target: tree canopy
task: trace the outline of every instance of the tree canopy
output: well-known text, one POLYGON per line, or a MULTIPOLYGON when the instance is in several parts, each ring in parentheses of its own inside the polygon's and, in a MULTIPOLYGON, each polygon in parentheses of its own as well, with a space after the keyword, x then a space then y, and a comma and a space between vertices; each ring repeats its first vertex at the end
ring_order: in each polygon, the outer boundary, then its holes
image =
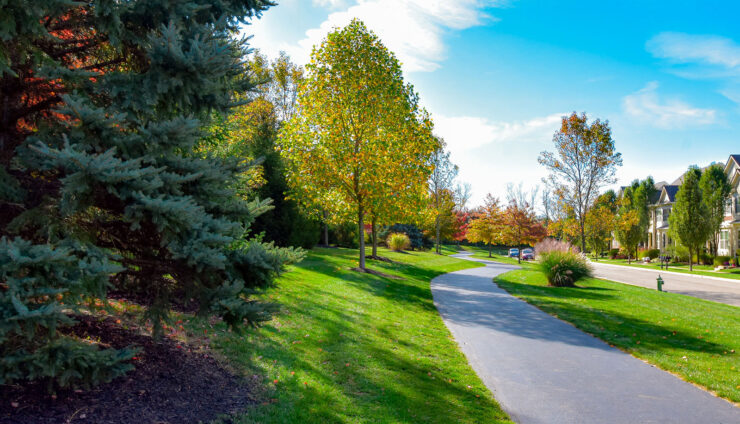
POLYGON ((0 355, 0 384, 19 378, 49 378, 64 386, 105 381, 125 369, 128 355, 78 340, 60 330, 73 322, 71 314, 87 306, 90 298, 104 301, 109 287, 145 300, 146 316, 158 336, 174 299, 194 303, 202 314, 221 316, 232 327, 269 320, 269 307, 254 300, 251 295, 268 284, 294 252, 248 239, 249 226, 268 203, 246 201, 238 195, 239 176, 247 166, 240 159, 201 154, 207 127, 214 111, 225 114, 257 83, 245 73, 240 61, 248 52, 246 41, 234 38, 240 25, 265 11, 273 2, 256 0, 193 0, 184 2, 140 1, 118 2, 23 1, 3 9, 3 21, 11 25, 0 25, 0 77, 4 106, 0 131, 0 355))
POLYGON ((554 134, 553 139, 555 146, 555 152, 543 151, 538 158, 539 163, 546 167, 550 173, 548 181, 555 190, 556 195, 572 209, 578 224, 580 246, 583 252, 586 248, 585 221, 587 212, 592 207, 601 187, 615 182, 616 167, 622 164, 621 154, 616 151, 608 121, 595 120, 589 123, 585 113, 579 115, 574 112, 569 116, 563 117, 560 130, 554 134))
POLYGON ((299 89, 297 112, 280 132, 281 151, 288 164, 290 185, 304 203, 344 218, 354 215, 360 237, 359 268, 365 270, 364 225, 366 215, 384 202, 391 203, 408 192, 416 193, 419 187, 426 188, 426 182, 432 169, 430 157, 439 144, 432 136, 432 123, 427 114, 419 105, 418 96, 411 85, 405 83, 398 60, 362 22, 356 19, 347 26, 333 31, 313 50, 310 63, 306 66, 306 77, 299 89))
POLYGON ((713 231, 709 209, 703 198, 703 194, 700 187, 701 169, 692 166, 686 173, 682 183, 676 195, 676 199, 669 217, 669 230, 674 238, 689 250, 689 262, 690 270, 693 270, 693 255, 698 253, 701 248, 708 240, 713 231))

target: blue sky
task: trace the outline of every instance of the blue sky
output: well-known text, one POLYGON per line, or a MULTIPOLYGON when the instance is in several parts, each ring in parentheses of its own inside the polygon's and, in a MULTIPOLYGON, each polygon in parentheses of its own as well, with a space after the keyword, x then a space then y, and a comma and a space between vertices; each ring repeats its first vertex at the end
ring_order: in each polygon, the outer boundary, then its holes
POLYGON ((624 165, 617 174, 621 184, 651 175, 657 180, 673 181, 690 165, 726 160, 730 153, 740 153, 740 28, 737 24, 740 3, 725 1, 578 1, 393 0, 283 0, 243 32, 253 35, 252 45, 272 57, 283 49, 299 63, 307 62, 312 45, 321 41, 328 31, 356 17, 362 19, 402 61, 407 80, 413 83, 434 119, 436 132, 446 140, 454 162, 460 166, 460 180, 472 184, 474 204, 479 204, 488 192, 504 198, 507 182, 534 187, 546 173, 536 162, 540 151, 553 148, 551 140, 563 114, 586 111, 589 117, 610 121, 617 149, 623 154, 624 165))

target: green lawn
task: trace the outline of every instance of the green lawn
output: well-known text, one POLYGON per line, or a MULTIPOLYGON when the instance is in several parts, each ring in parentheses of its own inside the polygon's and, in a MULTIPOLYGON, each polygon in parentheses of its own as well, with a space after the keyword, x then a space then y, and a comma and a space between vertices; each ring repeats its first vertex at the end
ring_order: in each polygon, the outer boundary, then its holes
POLYGON ((441 253, 445 255, 451 255, 460 253, 463 249, 456 245, 441 245, 441 253))
MULTIPOLYGON (((740 268, 722 270, 720 271, 713 271, 714 267, 710 265, 694 265, 694 271, 689 271, 689 267, 688 264, 671 264, 668 269, 668 271, 691 274, 717 277, 731 279, 740 279, 740 268)), ((643 268, 660 270, 660 265, 657 263, 653 263, 647 264, 633 261, 630 265, 627 260, 600 259, 596 262, 602 263, 643 268)))
MULTIPOLYGON (((238 423, 396 423, 468 423, 511 422, 470 367, 439 316, 432 300, 429 282, 435 275, 480 265, 444 256, 420 252, 394 253, 382 248, 381 255, 394 259, 395 263, 369 261, 370 268, 398 277, 393 279, 350 271, 356 264, 357 250, 341 249, 315 249, 297 266, 280 278, 278 287, 268 290, 267 298, 281 305, 283 311, 261 329, 251 329, 240 335, 223 332, 219 324, 211 346, 221 353, 233 367, 255 377, 266 388, 258 395, 263 401, 238 419, 238 423)), ((206 323, 194 321, 192 331, 211 331, 206 323)))
POLYGON ((564 288, 548 287, 544 275, 533 269, 523 269, 506 273, 494 279, 500 287, 545 311, 633 355, 709 390, 736 403, 740 403, 740 308, 677 294, 662 292, 596 279, 587 279, 579 282, 577 288, 564 288))

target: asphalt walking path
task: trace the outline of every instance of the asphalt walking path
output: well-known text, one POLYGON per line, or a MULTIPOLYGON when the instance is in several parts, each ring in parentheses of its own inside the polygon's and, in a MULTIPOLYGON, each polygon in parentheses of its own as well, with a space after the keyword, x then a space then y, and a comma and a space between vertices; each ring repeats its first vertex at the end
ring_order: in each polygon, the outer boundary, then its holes
POLYGON ((492 278, 518 267, 469 258, 467 254, 455 256, 486 263, 486 267, 475 268, 450 273, 434 278, 431 284, 435 305, 473 368, 513 420, 522 424, 631 423, 699 423, 740 424, 740 409, 727 402, 672 375, 630 356, 510 295, 492 282, 492 278))
POLYGON ((658 274, 664 281, 663 290, 695 297, 736 306, 740 306, 740 280, 675 272, 609 264, 604 264, 597 261, 591 261, 595 277, 648 288, 656 289, 658 274))

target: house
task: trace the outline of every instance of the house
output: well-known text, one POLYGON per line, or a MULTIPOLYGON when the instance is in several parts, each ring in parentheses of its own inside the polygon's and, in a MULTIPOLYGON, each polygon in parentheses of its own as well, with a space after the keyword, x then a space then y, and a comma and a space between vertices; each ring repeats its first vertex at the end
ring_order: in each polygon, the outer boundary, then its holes
MULTIPOLYGON (((650 221, 646 241, 642 246, 652 249, 658 249, 663 253, 673 242, 669 234, 669 217, 684 175, 684 174, 670 184, 663 182, 655 183, 656 193, 650 200, 650 221)), ((732 188, 726 204, 724 221, 721 226, 718 250, 718 255, 734 256, 740 252, 740 155, 734 154, 729 156, 725 165, 725 171, 732 188)), ((616 247, 620 247, 615 241, 616 247)))

